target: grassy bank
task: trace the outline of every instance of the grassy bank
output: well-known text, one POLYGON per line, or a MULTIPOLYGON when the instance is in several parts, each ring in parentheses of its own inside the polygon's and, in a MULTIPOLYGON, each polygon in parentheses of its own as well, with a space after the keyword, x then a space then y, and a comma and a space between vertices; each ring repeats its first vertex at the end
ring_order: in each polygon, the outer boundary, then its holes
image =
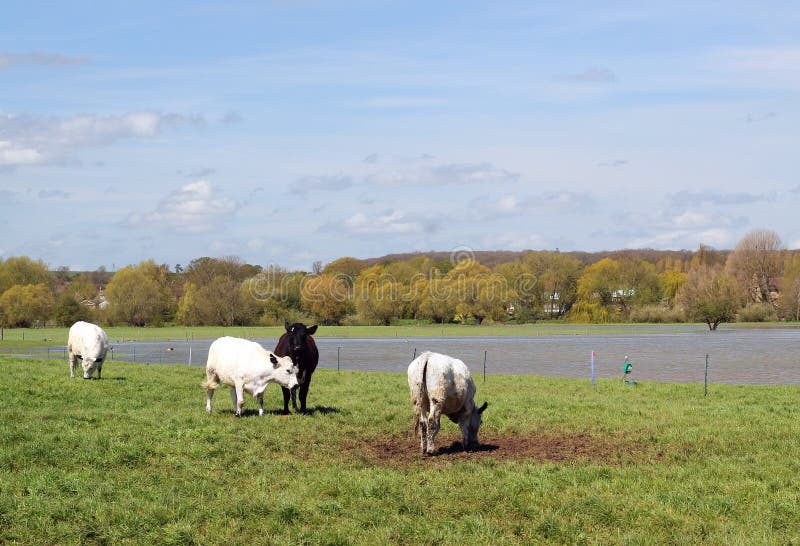
MULTIPOLYGON (((371 338, 400 337, 404 338, 423 337, 474 337, 568 335, 608 335, 663 332, 671 329, 704 331, 708 328, 703 324, 618 324, 586 325, 555 322, 541 322, 536 324, 514 325, 490 324, 477 326, 459 325, 342 326, 321 326, 314 337, 371 338)), ((197 327, 172 326, 164 327, 136 327, 123 326, 105 328, 112 341, 175 341, 195 339, 212 339, 225 335, 249 338, 278 338, 285 330, 281 327, 223 327, 219 326, 197 327)), ((66 345, 69 328, 17 328, 4 330, 0 347, 17 348, 66 345)), ((748 324, 722 325, 721 329, 742 327, 746 328, 799 327, 795 324, 782 323, 771 324, 748 324)))
POLYGON ((201 368, 108 363, 102 381, 69 380, 65 362, 0 359, 3 406, 0 416, 0 543, 39 544, 381 544, 677 543, 760 544, 797 542, 800 516, 798 388, 714 386, 706 399, 699 385, 643 384, 631 389, 615 381, 600 381, 594 390, 587 382, 526 376, 491 376, 486 384, 478 383, 478 401, 488 400, 481 451, 469 455, 451 449, 459 434, 454 424, 444 421, 437 445, 445 449, 435 457, 423 459, 410 435, 411 411, 404 375, 322 371, 316 373, 309 400, 312 415, 278 416, 280 390, 270 385, 264 403, 272 413, 257 418, 255 401, 248 398, 245 418, 235 419, 227 391, 216 394, 213 415, 205 415, 201 368))

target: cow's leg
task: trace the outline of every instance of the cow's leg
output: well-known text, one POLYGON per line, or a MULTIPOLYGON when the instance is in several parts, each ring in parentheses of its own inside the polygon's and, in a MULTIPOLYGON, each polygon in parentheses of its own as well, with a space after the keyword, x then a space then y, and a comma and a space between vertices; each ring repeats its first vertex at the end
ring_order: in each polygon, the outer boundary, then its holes
POLYGON ((297 405, 297 391, 299 387, 298 385, 290 390, 292 404, 293 410, 294 408, 295 413, 299 412, 297 405))
POLYGON ((74 378, 75 376, 76 359, 76 355, 70 350, 68 354, 69 363, 70 369, 70 378, 74 378))
POLYGON ((435 451, 434 442, 436 436, 440 428, 440 420, 442 409, 441 405, 434 402, 431 406, 431 410, 427 420, 427 440, 426 453, 431 456, 435 451))
POLYGON ((304 383, 300 384, 299 386, 300 410, 302 413, 306 413, 306 402, 312 376, 308 375, 304 383))
POLYGON ((263 391, 257 395, 257 397, 259 408, 259 416, 263 416, 264 412, 263 403, 264 391, 263 391))
POLYGON ((231 386, 230 389, 231 401, 232 399, 233 406, 237 416, 239 416, 237 395, 235 387, 231 386))
POLYGON ((243 407, 245 403, 244 398, 244 383, 237 381, 235 384, 235 395, 237 396, 236 407, 236 415, 241 417, 243 407))
POLYGON ((212 412, 212 400, 214 393, 216 389, 214 388, 207 388, 207 394, 206 409, 207 413, 211 414, 212 412))
POLYGON ((289 412, 289 408, 290 390, 286 388, 282 387, 281 386, 283 397, 284 405, 283 414, 288 416, 289 412))
POLYGON ((415 405, 415 422, 417 423, 420 442, 421 453, 425 454, 427 449, 427 417, 425 413, 420 406, 415 405))
POLYGON ((104 361, 100 360, 98 361, 97 362, 97 377, 99 381, 101 378, 102 366, 103 362, 104 361))

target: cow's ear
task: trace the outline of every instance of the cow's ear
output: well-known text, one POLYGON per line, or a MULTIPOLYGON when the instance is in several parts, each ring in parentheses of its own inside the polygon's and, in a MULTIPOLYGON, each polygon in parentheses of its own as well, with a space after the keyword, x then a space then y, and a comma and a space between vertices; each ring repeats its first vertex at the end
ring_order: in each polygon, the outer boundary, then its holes
POLYGON ((478 413, 481 414, 482 414, 484 410, 488 407, 488 402, 484 402, 480 408, 478 409, 478 413))
POLYGON ((285 330, 288 332, 290 332, 291 328, 290 323, 289 325, 288 321, 285 321, 285 330))
POLYGON ((308 328, 306 329, 306 333, 309 335, 313 335, 316 331, 318 327, 319 326, 315 325, 308 328))
POLYGON ((270 361, 275 369, 279 367, 279 363, 278 360, 274 354, 270 353, 270 361))

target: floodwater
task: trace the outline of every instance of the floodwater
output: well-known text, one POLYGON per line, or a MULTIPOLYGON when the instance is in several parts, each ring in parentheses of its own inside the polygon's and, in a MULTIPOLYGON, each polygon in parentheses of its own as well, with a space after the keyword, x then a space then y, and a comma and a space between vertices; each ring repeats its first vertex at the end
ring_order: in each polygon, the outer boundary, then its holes
MULTIPOLYGON (((441 352, 462 359, 476 377, 482 374, 485 357, 487 374, 531 374, 575 378, 591 376, 591 353, 595 353, 595 376, 599 378, 621 377, 625 355, 634 364, 631 378, 638 381, 703 382, 707 354, 709 382, 739 384, 800 385, 800 328, 743 329, 735 328, 709 332, 704 326, 686 325, 671 327, 651 333, 568 335, 521 337, 469 337, 352 339, 348 338, 315 338, 320 351, 320 368, 364 371, 405 372, 414 355, 426 350, 441 352)), ((179 363, 204 366, 211 340, 159 342, 115 342, 113 359, 152 363, 179 363)), ((267 349, 275 348, 276 339, 255 339, 267 349)), ((61 348, 52 348, 53 358, 63 357, 61 348)))

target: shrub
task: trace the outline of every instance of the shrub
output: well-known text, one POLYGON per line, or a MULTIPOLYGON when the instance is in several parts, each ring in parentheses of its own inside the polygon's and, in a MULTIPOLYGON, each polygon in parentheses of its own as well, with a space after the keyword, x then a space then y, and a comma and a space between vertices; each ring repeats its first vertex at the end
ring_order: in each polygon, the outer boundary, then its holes
POLYGON ((671 309, 658 305, 644 305, 632 308, 629 317, 629 321, 637 323, 676 323, 685 322, 685 315, 683 311, 677 308, 671 309))
POLYGON ((768 322, 777 320, 777 314, 775 310, 770 304, 764 303, 751 303, 738 311, 736 318, 737 322, 768 322))

